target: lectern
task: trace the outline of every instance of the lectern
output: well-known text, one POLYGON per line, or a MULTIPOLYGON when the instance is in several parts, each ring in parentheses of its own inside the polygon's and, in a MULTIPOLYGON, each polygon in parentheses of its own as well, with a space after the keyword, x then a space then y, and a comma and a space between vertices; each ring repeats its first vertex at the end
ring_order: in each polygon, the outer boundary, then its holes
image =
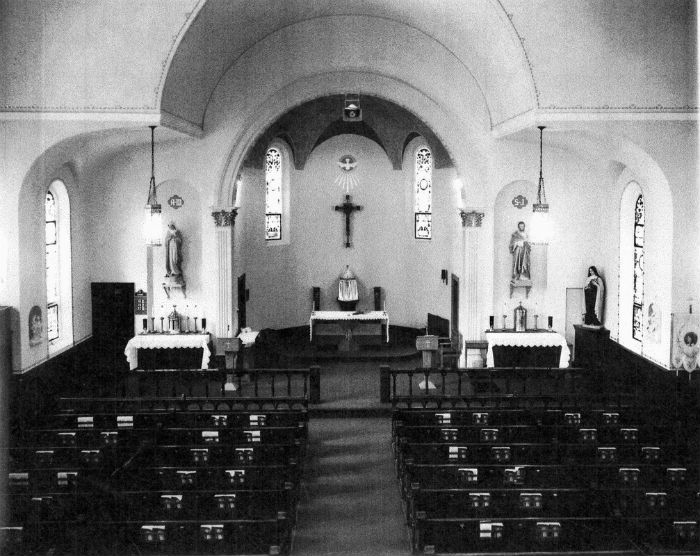
POLYGON ((423 368, 433 368, 437 367, 437 354, 439 347, 438 336, 430 335, 424 335, 416 337, 416 349, 422 352, 423 362, 423 368))

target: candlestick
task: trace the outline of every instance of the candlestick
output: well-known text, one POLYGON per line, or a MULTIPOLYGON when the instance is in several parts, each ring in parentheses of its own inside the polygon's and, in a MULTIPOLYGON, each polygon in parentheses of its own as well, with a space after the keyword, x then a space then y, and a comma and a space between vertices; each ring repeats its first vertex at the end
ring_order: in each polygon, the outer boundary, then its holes
POLYGON ((162 316, 160 317, 161 325, 161 333, 164 333, 164 317, 162 316))
POLYGON ((187 316, 187 328, 186 332, 189 333, 190 331, 190 318, 191 317, 187 316))
POLYGON ((147 318, 143 318, 142 320, 142 324, 143 332, 146 333, 148 328, 148 320, 147 318))
POLYGON ((197 323, 198 317, 195 316, 194 319, 194 331, 195 333, 198 332, 198 328, 197 323))
POLYGON ((549 316, 548 319, 548 329, 551 331, 553 327, 553 316, 549 316))
POLYGON ((494 324, 494 317, 495 316, 491 315, 489 317, 489 330, 493 330, 494 324))
POLYGON ((534 326, 535 330, 538 330, 538 315, 536 314, 535 313, 534 318, 535 321, 534 326))
POLYGON ((155 328, 155 317, 151 317, 151 331, 152 333, 156 331, 155 328))
POLYGON ((202 331, 205 332, 206 330, 206 318, 204 317, 203 316, 201 320, 202 322, 202 331))
POLYGON ((507 315, 505 314, 503 314, 503 330, 507 329, 506 328, 506 321, 507 315))

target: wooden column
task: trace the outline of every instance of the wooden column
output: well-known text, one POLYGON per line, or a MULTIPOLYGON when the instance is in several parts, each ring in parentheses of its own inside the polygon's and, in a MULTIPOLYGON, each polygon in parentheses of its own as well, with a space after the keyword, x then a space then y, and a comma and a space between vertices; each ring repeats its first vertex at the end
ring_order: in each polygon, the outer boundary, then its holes
POLYGON ((229 337, 236 332, 237 325, 233 303, 233 293, 234 289, 233 276, 233 260, 234 230, 235 218, 237 214, 237 209, 233 207, 226 207, 218 209, 214 209, 212 214, 216 228, 216 236, 218 271, 217 306, 216 305, 217 319, 216 333, 218 337, 229 337))
POLYGON ((479 242, 481 234, 484 213, 474 210, 461 212, 462 222, 464 230, 464 256, 465 260, 464 281, 464 299, 463 303, 466 310, 466 316, 464 329, 465 333, 465 353, 466 359, 465 363, 467 368, 476 368, 484 366, 482 350, 472 346, 481 341, 482 326, 479 320, 478 301, 478 286, 479 242))

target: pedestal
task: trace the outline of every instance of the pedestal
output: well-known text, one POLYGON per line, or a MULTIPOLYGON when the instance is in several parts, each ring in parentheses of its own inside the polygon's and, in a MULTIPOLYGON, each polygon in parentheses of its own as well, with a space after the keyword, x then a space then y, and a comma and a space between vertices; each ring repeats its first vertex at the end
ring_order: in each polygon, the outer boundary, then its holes
POLYGON ((466 364, 466 368, 484 368, 486 359, 484 354, 488 347, 488 343, 484 341, 465 341, 466 364))
POLYGON ((602 327, 595 327, 584 325, 574 325, 575 333, 574 356, 574 362, 577 367, 599 367, 605 362, 607 353, 607 346, 609 342, 610 331, 602 327))

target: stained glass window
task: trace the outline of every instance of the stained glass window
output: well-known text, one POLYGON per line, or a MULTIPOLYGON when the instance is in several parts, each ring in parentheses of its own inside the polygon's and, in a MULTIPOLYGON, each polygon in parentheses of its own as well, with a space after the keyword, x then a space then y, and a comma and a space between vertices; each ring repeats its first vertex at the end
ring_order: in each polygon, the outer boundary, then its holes
POLYGON ((59 300, 60 296, 59 281, 60 271, 58 257, 57 224, 57 209, 55 196, 47 190, 45 202, 45 243, 46 265, 47 307, 47 328, 49 341, 56 340, 59 336, 58 318, 59 312, 59 300))
POLYGON ((426 147, 421 147, 416 151, 415 168, 415 239, 432 239, 432 176, 433 160, 431 151, 426 147))
POLYGON ((265 240, 281 240, 282 236, 282 178, 283 174, 282 169, 282 155, 280 150, 274 147, 267 150, 265 161, 265 177, 266 181, 265 202, 265 240))
POLYGON ((645 210, 643 196, 639 195, 636 201, 634 217, 634 242, 633 265, 633 303, 632 336, 635 340, 642 341, 643 319, 643 310, 644 270, 644 238, 645 210))

